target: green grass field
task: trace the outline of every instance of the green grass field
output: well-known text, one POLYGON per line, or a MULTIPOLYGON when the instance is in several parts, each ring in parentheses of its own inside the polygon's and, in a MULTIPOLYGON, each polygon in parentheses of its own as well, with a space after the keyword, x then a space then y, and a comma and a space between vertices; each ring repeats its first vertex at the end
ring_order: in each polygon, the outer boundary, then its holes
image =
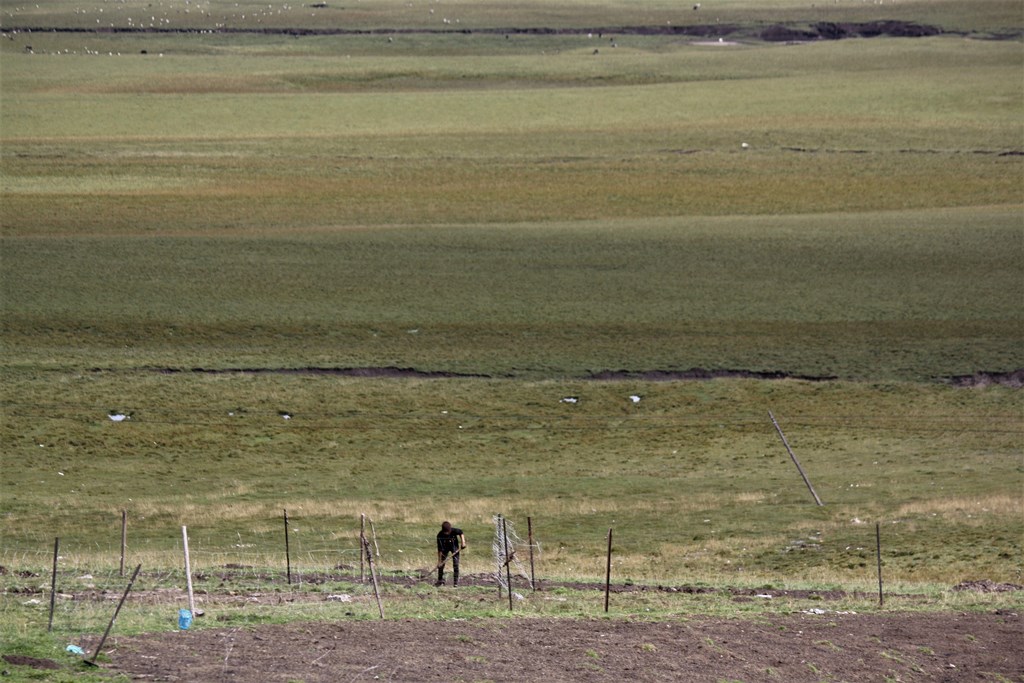
MULTIPOLYGON (((375 519, 386 571, 403 572, 431 564, 437 523, 451 517, 471 536, 468 571, 488 572, 492 514, 536 521, 542 576, 590 580, 602 575, 607 529, 614 528, 618 580, 872 589, 875 523, 881 524, 887 576, 906 592, 923 591, 930 606, 985 609, 945 592, 964 579, 1022 583, 1024 397, 1011 386, 953 387, 947 377, 1024 369, 1024 202, 1019 1, 861 3, 725 2, 713 13, 667 3, 516 3, 480 2, 429 6, 376 0, 351 9, 223 3, 119 3, 103 11, 54 0, 0 10, 0 490, 4 588, 23 586, 17 571, 46 572, 56 536, 67 575, 91 572, 114 591, 121 510, 130 514, 130 563, 144 562, 150 587, 177 585, 181 525, 190 527, 196 566, 207 571, 231 563, 282 571, 281 512, 289 510, 298 567, 307 573, 353 563, 360 512, 375 519), (882 19, 937 25, 945 35, 776 44, 756 39, 763 27, 882 19), (586 28, 716 23, 738 26, 728 42, 682 35, 586 35, 586 28), (785 373, 786 380, 651 381, 640 373, 696 369, 785 373), (392 366, 467 377, 357 378, 308 371, 392 366), (816 507, 767 418, 774 412, 826 505, 816 507), (422 29, 299 37, 256 31, 278 28, 422 29), (581 29, 562 33, 459 32, 510 27, 581 29), (605 370, 635 373, 620 382, 587 379, 605 370), (172 33, 184 28, 239 31, 172 33)), ((31 643, 39 616, 5 593, 6 640, 31 643)), ((153 628, 152 616, 138 614, 129 629, 153 628)), ((434 604, 401 615, 436 616, 434 604)))

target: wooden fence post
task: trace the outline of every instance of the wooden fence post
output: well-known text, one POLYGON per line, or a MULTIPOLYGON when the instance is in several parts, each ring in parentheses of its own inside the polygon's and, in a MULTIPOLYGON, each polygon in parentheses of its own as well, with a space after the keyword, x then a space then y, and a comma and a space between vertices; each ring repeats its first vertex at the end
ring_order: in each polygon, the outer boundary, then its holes
POLYGON ((380 618, 384 620, 384 613, 376 574, 372 557, 372 555, 369 550, 369 543, 364 535, 361 539, 361 543, 364 547, 369 566, 374 592, 378 606, 380 618))
POLYGON ((183 525, 182 528, 184 556, 189 610, 193 617, 201 616, 204 613, 195 609, 194 595, 193 588, 189 549, 188 542, 187 527, 183 525))
POLYGON ((291 585, 292 581, 291 575, 290 554, 289 531, 289 521, 286 509, 283 509, 284 527, 286 558, 286 572, 288 585, 291 585))
POLYGON ((380 557, 380 553, 375 530, 375 526, 371 517, 369 521, 374 550, 376 559, 380 557))
POLYGON ((364 561, 365 563, 368 553, 368 547, 366 543, 365 528, 365 514, 361 513, 360 518, 361 523, 360 528, 360 582, 364 582, 365 578, 364 561))
MULTIPOLYGON (((500 581, 501 564, 499 560, 496 569, 496 573, 495 578, 498 591, 498 595, 499 601, 502 597, 502 585, 500 581)), ((497 517, 497 521, 503 525, 503 516, 499 514, 497 517)), ((496 535, 500 530, 499 525, 496 525, 496 535)))
POLYGON ((528 522, 528 539, 530 558, 531 582, 532 590, 536 591, 535 567, 534 564, 534 546, 532 528, 532 518, 528 516, 527 520, 528 522))
POLYGON ((880 523, 876 523, 876 550, 877 562, 878 584, 879 605, 880 607, 884 605, 883 589, 882 568, 880 533, 880 523))
POLYGON ((122 510, 121 537, 121 544, 120 563, 119 574, 122 578, 125 573, 125 566, 127 542, 127 510, 122 510))
POLYGON ((59 552, 59 537, 56 537, 54 545, 53 562, 51 582, 50 605, 49 611, 48 632, 52 631, 52 627, 55 605, 55 603, 58 556, 59 552))
POLYGON ((513 598, 511 582, 511 571, 510 567, 512 558, 510 557, 506 520, 502 517, 502 528, 503 540, 505 559, 506 577, 509 606, 511 612, 513 608, 513 598))
POLYGON ((613 532, 612 528, 609 528, 608 533, 608 543, 607 556, 606 575, 605 598, 604 610, 607 614, 609 610, 610 577, 611 573, 612 541, 612 536, 613 532))
POLYGON ((136 568, 130 580, 100 641, 91 659, 86 662, 95 667, 95 661, 100 652, 129 593, 141 569, 141 562, 136 568))

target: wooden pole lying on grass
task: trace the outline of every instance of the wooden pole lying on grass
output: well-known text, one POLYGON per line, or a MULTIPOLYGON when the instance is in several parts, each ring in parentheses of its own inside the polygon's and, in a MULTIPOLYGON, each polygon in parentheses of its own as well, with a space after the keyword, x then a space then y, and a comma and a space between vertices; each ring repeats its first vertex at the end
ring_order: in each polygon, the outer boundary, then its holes
POLYGON ((141 569, 141 562, 135 569, 131 578, 99 643, 91 659, 86 661, 87 664, 95 666, 95 661, 102 648, 127 597, 141 569))
POLYGON ((361 543, 365 552, 369 565, 374 592, 378 606, 380 618, 384 620, 384 613, 376 574, 374 567, 372 556, 369 550, 369 543, 364 535, 361 539, 361 543))
POLYGON ((286 572, 288 585, 292 584, 291 575, 290 556, 289 533, 289 522, 286 508, 283 510, 284 522, 285 545, 286 553, 286 572))
POLYGON ((57 570, 59 547, 59 537, 56 537, 54 545, 53 562, 51 585, 50 601, 48 627, 48 632, 52 631, 52 627, 55 605, 57 570))
POLYGON ((120 561, 119 576, 123 577, 125 572, 125 565, 127 541, 127 511, 122 509, 121 538, 121 546, 120 561))
POLYGON ((794 453, 790 447, 786 438, 782 430, 771 411, 768 411, 769 416, 783 443, 786 449, 815 500, 817 506, 823 506, 823 503, 816 492, 794 453))
POLYGON ((534 555, 533 538, 532 529, 532 518, 528 516, 527 520, 528 522, 528 539, 530 558, 531 580, 531 586, 532 590, 536 591, 536 581, 535 576, 534 555))
POLYGON ((884 605, 883 589, 882 568, 880 533, 880 524, 876 522, 876 549, 877 563, 878 583, 879 605, 880 607, 884 605))
POLYGON ((607 556, 606 575, 605 598, 604 610, 607 614, 609 610, 610 577, 611 571, 612 543, 612 537, 613 533, 612 528, 609 528, 608 533, 608 543, 607 556))

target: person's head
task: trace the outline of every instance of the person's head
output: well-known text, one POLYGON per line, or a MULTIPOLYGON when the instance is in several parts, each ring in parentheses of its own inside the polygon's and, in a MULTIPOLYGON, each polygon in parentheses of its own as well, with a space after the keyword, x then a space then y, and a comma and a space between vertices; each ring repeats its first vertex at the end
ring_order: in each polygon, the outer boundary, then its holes
POLYGON ((450 534, 452 529, 452 524, 448 521, 444 521, 441 526, 442 532, 446 534, 450 534))

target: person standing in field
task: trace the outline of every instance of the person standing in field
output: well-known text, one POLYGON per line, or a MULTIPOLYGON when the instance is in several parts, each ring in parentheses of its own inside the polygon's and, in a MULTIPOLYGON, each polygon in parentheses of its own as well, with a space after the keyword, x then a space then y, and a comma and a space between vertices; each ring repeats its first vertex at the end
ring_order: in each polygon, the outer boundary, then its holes
POLYGON ((465 536, 461 529, 453 527, 449 521, 444 521, 437 536, 438 561, 437 566, 438 572, 436 586, 444 586, 444 566, 450 553, 453 564, 453 587, 457 587, 459 579, 460 553, 466 546, 465 536))

